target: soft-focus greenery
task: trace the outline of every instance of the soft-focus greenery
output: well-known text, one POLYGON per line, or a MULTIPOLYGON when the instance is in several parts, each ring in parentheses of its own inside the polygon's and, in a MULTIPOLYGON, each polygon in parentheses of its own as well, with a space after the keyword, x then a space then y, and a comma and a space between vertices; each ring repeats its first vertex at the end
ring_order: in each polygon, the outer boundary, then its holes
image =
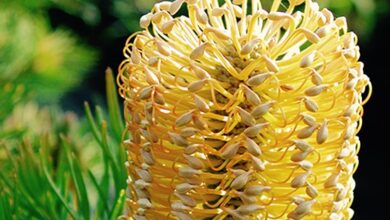
POLYGON ((0 186, 0 219, 8 220, 31 219, 115 219, 121 214, 125 198, 126 174, 124 166, 125 158, 124 149, 120 143, 123 128, 123 124, 119 109, 119 104, 116 98, 116 90, 112 73, 107 71, 107 88, 108 114, 104 113, 100 107, 96 107, 95 117, 90 110, 89 104, 85 104, 87 123, 80 123, 76 115, 72 113, 64 113, 59 110, 51 108, 41 108, 31 103, 17 107, 3 125, 0 131, 0 186))
POLYGON ((390 1, 386 0, 320 0, 319 2, 321 6, 328 7, 338 15, 346 15, 348 19, 349 24, 352 29, 357 32, 360 37, 364 40, 368 40, 374 29, 376 23, 383 15, 389 11, 390 7, 390 1))
MULTIPOLYGON (((317 0, 321 8, 325 7, 330 9, 337 16, 346 16, 348 20, 349 27, 358 34, 363 41, 368 40, 372 33, 378 20, 390 10, 390 0, 317 0)), ((265 8, 269 8, 273 1, 262 1, 265 8)), ((288 3, 288 0, 281 1, 288 3)))
MULTIPOLYGON (((107 107, 97 107, 91 110, 88 104, 85 105, 85 114, 80 115, 61 109, 61 97, 77 88, 86 88, 81 85, 87 74, 102 74, 94 68, 99 64, 107 65, 105 60, 101 60, 105 51, 96 45, 109 44, 130 35, 133 32, 139 30, 139 17, 148 11, 157 0, 0 0, 0 220, 19 219, 114 219, 123 214, 124 192, 126 184, 125 155, 121 144, 123 125, 112 73, 106 73, 107 107), (82 24, 81 27, 54 18, 59 13, 82 24), (96 31, 97 27, 99 35, 92 39, 83 35, 88 30, 96 31)), ((330 7, 338 15, 346 15, 349 19, 350 27, 367 41, 379 18, 390 10, 389 0, 318 0, 322 6, 330 7)))
POLYGON ((62 95, 71 88, 77 86, 91 67, 96 58, 96 52, 90 48, 83 45, 68 31, 60 29, 56 30, 51 30, 47 20, 43 15, 26 12, 25 9, 17 7, 2 7, 0 2, 0 88, 9 83, 22 86, 41 102, 55 102, 62 95))

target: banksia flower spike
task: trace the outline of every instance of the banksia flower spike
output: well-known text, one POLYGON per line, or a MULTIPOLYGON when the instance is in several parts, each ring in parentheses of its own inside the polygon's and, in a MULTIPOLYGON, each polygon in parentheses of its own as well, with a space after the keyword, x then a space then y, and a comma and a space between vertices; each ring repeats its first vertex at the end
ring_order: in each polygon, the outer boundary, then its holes
POLYGON ((131 139, 125 141, 128 151, 129 188, 128 219, 217 219, 332 219, 350 219, 354 212, 349 208, 353 199, 354 180, 352 176, 357 167, 360 144, 357 134, 362 124, 363 105, 370 97, 371 85, 367 76, 363 72, 356 35, 348 31, 345 18, 335 18, 327 8, 320 10, 318 4, 309 0, 274 0, 270 9, 263 8, 260 0, 225 0, 222 4, 216 0, 177 0, 157 3, 151 12, 141 17, 140 26, 145 29, 128 38, 124 51, 126 59, 120 66, 118 80, 121 94, 125 101, 125 115, 131 139), (189 16, 175 16, 185 5, 189 16), (361 98, 368 85, 368 98, 361 98))

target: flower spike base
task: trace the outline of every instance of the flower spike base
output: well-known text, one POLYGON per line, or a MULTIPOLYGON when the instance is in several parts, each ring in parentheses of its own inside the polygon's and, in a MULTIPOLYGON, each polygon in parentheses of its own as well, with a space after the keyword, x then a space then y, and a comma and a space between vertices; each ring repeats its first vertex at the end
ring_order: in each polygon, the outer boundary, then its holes
POLYGON ((120 66, 118 80, 121 94, 125 101, 125 115, 131 139, 125 141, 128 151, 129 193, 127 203, 127 219, 141 220, 148 219, 212 219, 216 220, 229 219, 245 220, 256 219, 352 219, 353 212, 350 208, 353 198, 354 181, 352 176, 357 167, 360 144, 357 134, 362 124, 363 106, 370 96, 372 86, 363 71, 356 34, 348 31, 345 18, 335 18, 329 10, 319 8, 318 4, 309 0, 273 1, 270 8, 266 9, 260 0, 187 0, 177 0, 157 3, 151 12, 141 18, 140 25, 144 30, 131 36, 127 42, 124 51, 126 59, 120 66), (362 95, 368 85, 368 97, 363 100, 362 95), (174 15, 184 11, 188 16, 174 15))

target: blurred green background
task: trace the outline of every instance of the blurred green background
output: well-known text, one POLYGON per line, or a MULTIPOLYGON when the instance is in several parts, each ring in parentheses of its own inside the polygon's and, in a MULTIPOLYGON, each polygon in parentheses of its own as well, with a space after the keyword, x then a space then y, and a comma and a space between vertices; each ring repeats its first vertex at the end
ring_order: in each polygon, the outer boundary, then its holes
MULTIPOLYGON (((122 214, 126 181, 124 150, 120 143, 123 127, 123 121, 114 83, 115 71, 122 59, 122 48, 127 36, 139 29, 138 18, 150 9, 157 0, 0 0, 0 201, 0 219, 102 219, 115 219, 122 214), (105 70, 109 65, 114 69, 114 74, 105 70), (83 101, 91 101, 95 107, 91 107, 83 101)), ((378 42, 385 41, 385 36, 381 36, 381 28, 388 28, 390 2, 386 0, 319 0, 320 5, 333 9, 336 15, 344 15, 348 17, 350 28, 359 34, 363 57, 370 72, 380 70, 380 66, 376 65, 375 50, 384 48, 378 42)), ((357 197, 367 198, 369 192, 358 188, 357 197)), ((368 204, 361 202, 354 206, 364 210, 368 204)), ((359 178, 364 178, 364 173, 370 170, 362 168, 362 174, 359 178)), ((374 109, 381 107, 372 105, 367 110, 374 109)), ((369 126, 375 126, 368 121, 369 126)), ((370 209, 366 208, 368 214, 370 209)))

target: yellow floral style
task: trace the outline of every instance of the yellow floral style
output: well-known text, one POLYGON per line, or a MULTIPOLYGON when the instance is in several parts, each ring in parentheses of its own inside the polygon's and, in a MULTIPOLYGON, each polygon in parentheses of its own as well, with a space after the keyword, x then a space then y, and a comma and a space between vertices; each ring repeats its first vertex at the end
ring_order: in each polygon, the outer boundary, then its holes
POLYGON ((319 8, 318 4, 310 0, 273 0, 271 8, 266 8, 260 0, 177 0, 157 3, 151 12, 141 17, 140 24, 143 29, 129 38, 124 49, 125 59, 119 68, 118 82, 121 94, 125 101, 125 115, 131 139, 124 141, 128 151, 129 193, 127 203, 127 217, 134 220, 155 219, 212 219, 216 220, 229 219, 245 220, 250 219, 328 219, 332 220, 351 219, 354 212, 350 209, 353 198, 354 181, 352 176, 357 167, 360 144, 357 134, 362 125, 363 106, 371 95, 371 85, 367 76, 363 72, 363 63, 359 62, 359 49, 356 35, 348 30, 345 18, 335 18, 329 10, 319 8), (361 96, 368 87, 367 98, 361 96))

